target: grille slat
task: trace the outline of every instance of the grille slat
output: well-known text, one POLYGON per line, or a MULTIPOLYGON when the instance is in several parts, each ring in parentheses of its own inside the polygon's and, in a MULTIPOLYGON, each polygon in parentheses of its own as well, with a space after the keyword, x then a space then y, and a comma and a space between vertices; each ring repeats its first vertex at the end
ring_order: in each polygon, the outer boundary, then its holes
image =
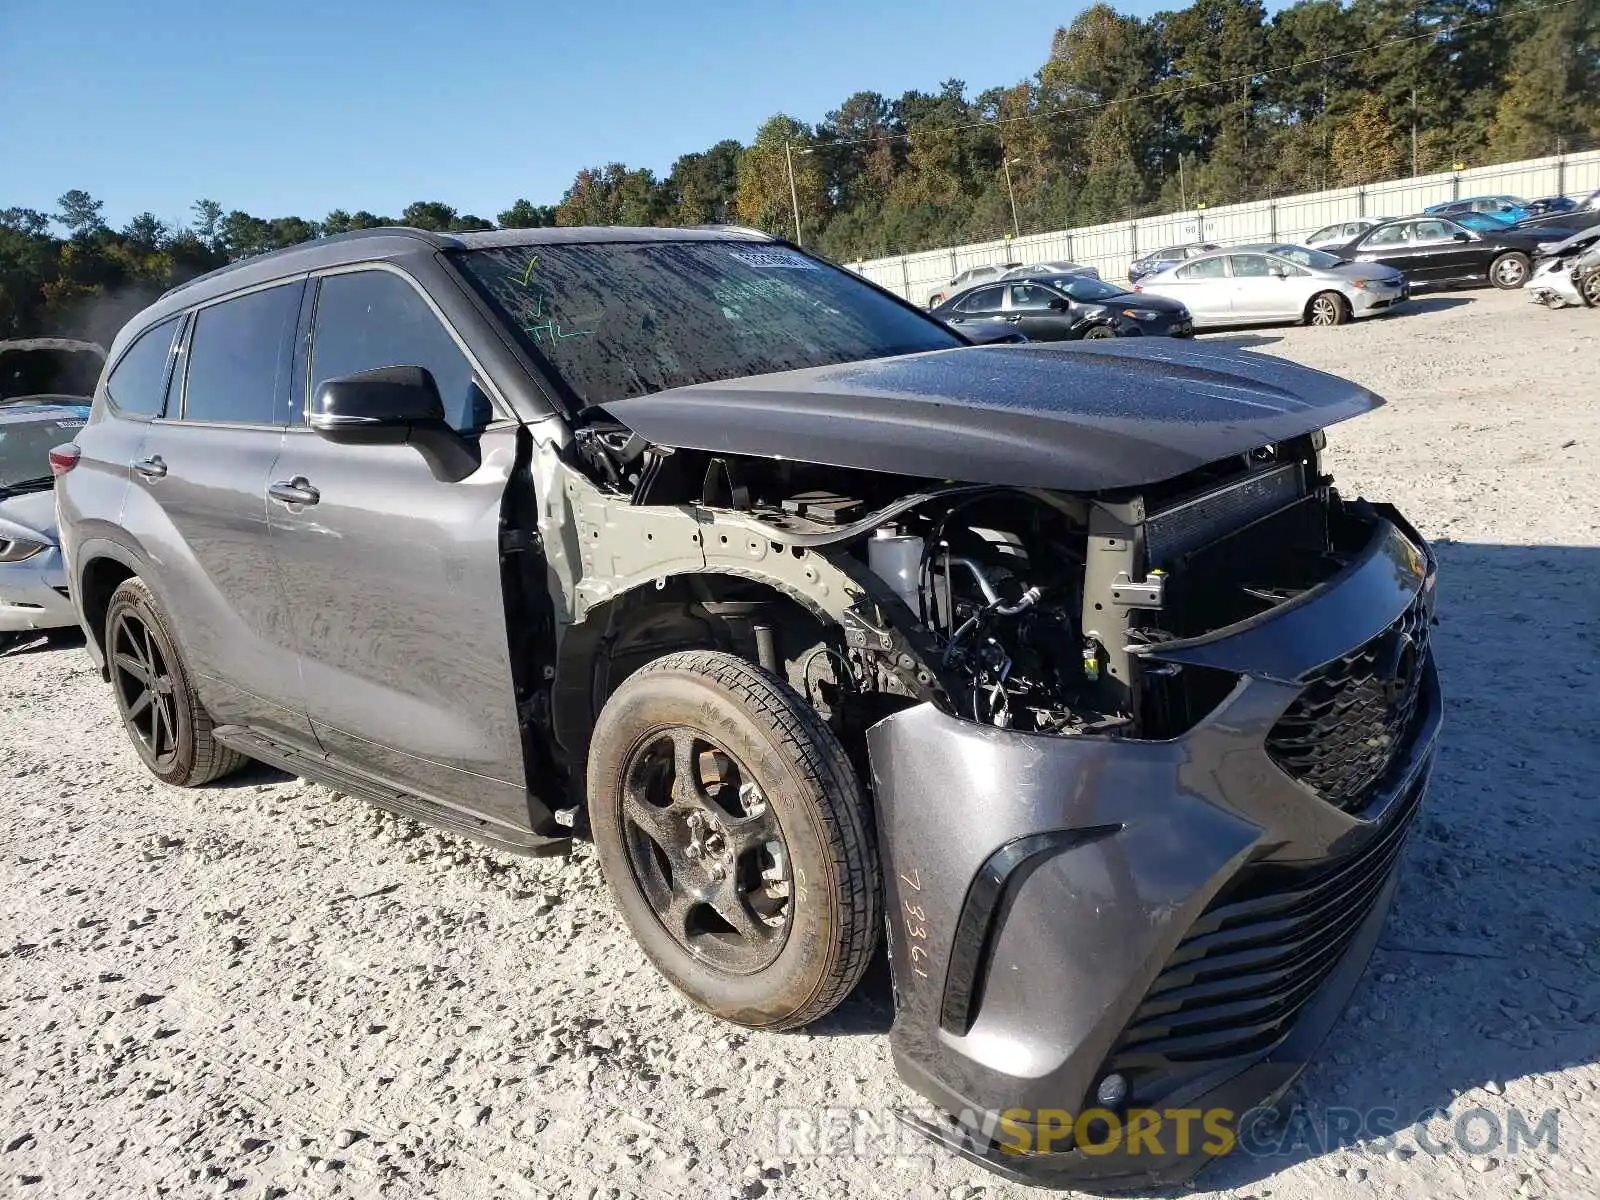
POLYGON ((1394 873, 1426 785, 1423 771, 1396 802, 1388 824, 1357 852, 1333 864, 1306 871, 1264 864, 1247 870, 1207 911, 1175 950, 1122 1035, 1106 1068, 1158 1076, 1186 1064, 1224 1059, 1265 1050, 1286 1036, 1295 1018, 1338 965, 1394 873), (1270 894, 1258 894, 1263 883, 1271 886, 1270 894))
POLYGON ((1281 769, 1313 790, 1324 800, 1346 810, 1359 806, 1393 761, 1412 725, 1427 655, 1431 613, 1426 593, 1419 593, 1405 613, 1377 637, 1326 665, 1307 680, 1300 695, 1271 730, 1265 743, 1269 755, 1281 769))

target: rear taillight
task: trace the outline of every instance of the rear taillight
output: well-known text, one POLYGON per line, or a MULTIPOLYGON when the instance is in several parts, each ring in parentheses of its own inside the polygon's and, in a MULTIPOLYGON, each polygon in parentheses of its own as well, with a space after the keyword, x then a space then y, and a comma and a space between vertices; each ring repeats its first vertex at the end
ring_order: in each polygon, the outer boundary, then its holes
POLYGON ((64 476, 75 468, 79 462, 82 451, 74 444, 69 443, 51 449, 47 454, 52 475, 56 477, 64 476))

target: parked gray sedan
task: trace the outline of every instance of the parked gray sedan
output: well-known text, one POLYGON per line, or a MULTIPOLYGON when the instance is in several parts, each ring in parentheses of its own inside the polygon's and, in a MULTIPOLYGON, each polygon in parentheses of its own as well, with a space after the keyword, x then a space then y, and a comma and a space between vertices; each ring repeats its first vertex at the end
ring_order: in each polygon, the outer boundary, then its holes
POLYGON ((1233 247, 1194 259, 1141 279, 1135 290, 1182 302, 1190 310, 1196 328, 1298 320, 1311 325, 1335 325, 1388 310, 1410 295, 1407 283, 1399 270, 1372 263, 1353 264, 1325 252, 1294 244, 1276 243, 1233 247))

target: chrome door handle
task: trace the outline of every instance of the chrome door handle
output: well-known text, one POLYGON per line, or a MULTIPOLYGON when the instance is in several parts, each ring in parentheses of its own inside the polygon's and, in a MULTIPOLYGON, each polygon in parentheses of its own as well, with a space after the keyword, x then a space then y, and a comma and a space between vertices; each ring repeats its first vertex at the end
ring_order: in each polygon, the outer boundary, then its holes
POLYGON ((272 482, 267 489, 267 493, 270 498, 289 507, 316 505, 320 499, 320 493, 304 476, 296 476, 292 480, 272 482))
POLYGON ((1021 315, 1007 315, 1001 317, 1001 320, 1006 323, 1016 324, 1019 323, 1021 319, 1021 315))
POLYGON ((148 480, 155 480, 166 476, 168 469, 163 459, 159 455, 137 461, 132 464, 133 468, 139 475, 148 480))

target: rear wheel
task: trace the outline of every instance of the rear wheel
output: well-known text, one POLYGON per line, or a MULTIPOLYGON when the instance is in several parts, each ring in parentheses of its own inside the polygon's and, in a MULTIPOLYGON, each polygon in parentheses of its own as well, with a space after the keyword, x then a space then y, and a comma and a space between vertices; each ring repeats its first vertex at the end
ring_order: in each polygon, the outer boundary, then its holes
POLYGON ((1336 292, 1325 292, 1318 294, 1311 299, 1307 307, 1307 324, 1314 326, 1335 326, 1345 324, 1350 318, 1350 306, 1345 297, 1336 292))
POLYGON ((165 782, 178 786, 195 786, 215 780, 243 766, 249 759, 213 739, 211 718, 195 695, 175 644, 153 594, 140 578, 126 579, 112 595, 107 609, 104 639, 105 652, 118 711, 134 748, 150 771, 165 782))
POLYGON ((665 656, 634 673, 610 698, 598 720, 588 759, 589 818, 603 874, 631 932, 657 968, 697 1006, 749 1028, 786 1029, 809 1024, 835 1008, 856 986, 874 950, 879 924, 879 877, 870 818, 858 781, 840 743, 820 717, 785 683, 742 659, 722 652, 694 651, 665 656))
POLYGON ((1520 288, 1528 278, 1530 263, 1529 257, 1521 252, 1512 251, 1500 255, 1490 264, 1489 277, 1494 286, 1506 290, 1514 290, 1520 288))

